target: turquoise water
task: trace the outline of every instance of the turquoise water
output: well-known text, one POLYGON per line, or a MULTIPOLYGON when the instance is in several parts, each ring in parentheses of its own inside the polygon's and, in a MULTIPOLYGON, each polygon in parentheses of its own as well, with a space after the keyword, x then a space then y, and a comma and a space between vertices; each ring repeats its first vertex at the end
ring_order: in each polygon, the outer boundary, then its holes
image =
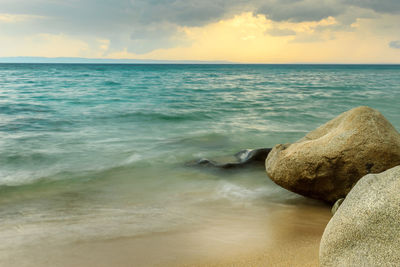
POLYGON ((367 105, 379 109, 399 130, 400 122, 398 105, 400 98, 400 66, 323 66, 183 65, 23 65, 5 64, 0 66, 0 185, 21 185, 67 172, 69 176, 79 175, 80 172, 104 170, 141 161, 162 164, 178 164, 189 158, 218 153, 231 153, 244 148, 272 146, 276 143, 292 141, 329 119, 346 110, 359 105, 367 105))
POLYGON ((305 205, 314 205, 276 186, 269 181, 262 169, 252 169, 228 172, 189 168, 183 163, 198 158, 231 155, 244 148, 271 147, 275 144, 295 141, 314 128, 343 112, 357 106, 367 105, 380 110, 400 131, 400 66, 334 65, 134 65, 0 64, 0 234, 2 241, 0 252, 32 245, 44 239, 51 243, 137 235, 181 229, 206 220, 211 221, 224 213, 229 221, 241 212, 267 213, 272 204, 291 208, 299 202, 305 205))

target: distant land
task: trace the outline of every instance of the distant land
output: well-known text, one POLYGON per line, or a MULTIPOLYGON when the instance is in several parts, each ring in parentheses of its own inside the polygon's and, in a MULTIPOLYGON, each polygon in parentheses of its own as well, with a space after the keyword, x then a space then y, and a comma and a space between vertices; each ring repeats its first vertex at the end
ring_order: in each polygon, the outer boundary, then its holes
POLYGON ((0 63, 58 63, 71 64, 78 63, 85 64, 123 64, 231 64, 234 62, 224 61, 207 61, 185 60, 161 60, 139 59, 113 59, 91 58, 65 57, 57 57, 53 58, 43 57, 0 57, 0 63))
POLYGON ((65 64, 239 64, 272 65, 400 65, 400 64, 396 63, 351 63, 329 62, 319 62, 313 63, 307 62, 285 63, 241 63, 229 61, 212 61, 190 60, 162 60, 140 59, 115 59, 93 58, 67 57, 0 57, 0 63, 32 63, 65 64))

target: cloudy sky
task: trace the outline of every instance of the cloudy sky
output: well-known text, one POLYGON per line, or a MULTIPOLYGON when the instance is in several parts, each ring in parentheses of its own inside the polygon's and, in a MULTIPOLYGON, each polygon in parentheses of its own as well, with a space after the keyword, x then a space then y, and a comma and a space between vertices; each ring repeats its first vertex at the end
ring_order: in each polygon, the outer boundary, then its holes
POLYGON ((0 57, 27 56, 149 59, 188 60, 224 60, 236 62, 265 63, 400 63, 400 0, 203 0, 0 0, 0 57))

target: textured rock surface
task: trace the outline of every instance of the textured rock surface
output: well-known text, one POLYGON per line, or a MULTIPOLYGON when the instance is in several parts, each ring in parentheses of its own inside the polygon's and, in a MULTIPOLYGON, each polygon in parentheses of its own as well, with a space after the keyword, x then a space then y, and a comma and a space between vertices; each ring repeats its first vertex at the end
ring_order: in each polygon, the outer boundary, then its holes
POLYGON ((320 262, 321 266, 400 266, 400 166, 398 166, 379 174, 371 174, 367 175, 360 180, 350 192, 328 224, 323 235, 320 246, 320 262))
POLYGON ((342 114, 311 132, 294 144, 276 145, 266 159, 266 170, 269 177, 277 184, 287 189, 300 194, 332 203, 345 196, 359 179, 369 173, 379 173, 400 164, 400 135, 392 125, 378 111, 368 107, 358 107, 342 114))

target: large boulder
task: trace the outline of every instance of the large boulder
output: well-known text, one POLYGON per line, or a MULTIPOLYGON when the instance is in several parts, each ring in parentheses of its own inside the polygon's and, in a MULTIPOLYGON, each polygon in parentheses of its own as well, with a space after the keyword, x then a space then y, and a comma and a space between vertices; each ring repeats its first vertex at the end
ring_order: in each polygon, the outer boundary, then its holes
POLYGON ((266 170, 269 177, 277 184, 291 191, 309 197, 326 201, 332 203, 338 199, 345 197, 354 185, 360 178, 369 173, 379 173, 400 164, 400 135, 390 123, 380 112, 371 108, 362 106, 343 113, 310 133, 295 143, 275 146, 266 159, 266 170))
POLYGON ((320 266, 400 266, 400 166, 398 166, 379 174, 371 174, 367 175, 360 180, 358 182, 350 192, 328 224, 324 232, 320 245, 320 266))

